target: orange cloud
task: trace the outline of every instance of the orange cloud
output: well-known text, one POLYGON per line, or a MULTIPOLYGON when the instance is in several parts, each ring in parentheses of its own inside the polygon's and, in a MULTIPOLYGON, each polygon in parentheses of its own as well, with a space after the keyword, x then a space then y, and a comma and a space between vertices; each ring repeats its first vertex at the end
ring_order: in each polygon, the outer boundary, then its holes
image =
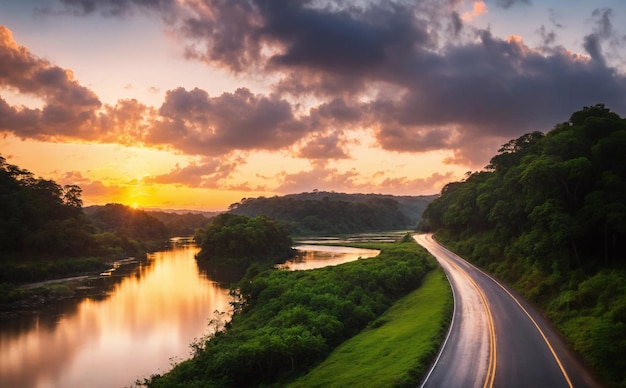
POLYGON ((468 22, 479 16, 487 13, 488 11, 487 6, 485 2, 481 0, 477 1, 474 1, 472 5, 472 11, 470 12, 466 12, 461 15, 461 19, 464 21, 468 22))
POLYGON ((46 60, 32 55, 28 49, 16 43, 10 30, 0 25, 0 87, 15 89, 20 93, 38 97, 44 101, 43 109, 32 109, 12 106, 0 96, 0 130, 9 131, 23 138, 33 138, 44 139, 64 137, 73 137, 90 138, 94 137, 91 130, 96 120, 96 111, 102 105, 95 93, 79 84, 74 78, 72 72, 53 65, 46 60))

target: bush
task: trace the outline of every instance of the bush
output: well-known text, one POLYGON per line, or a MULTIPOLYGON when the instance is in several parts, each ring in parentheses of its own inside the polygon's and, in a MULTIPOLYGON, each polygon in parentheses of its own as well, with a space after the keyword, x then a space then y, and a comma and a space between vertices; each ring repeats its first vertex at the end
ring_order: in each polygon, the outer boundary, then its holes
POLYGON ((226 331, 211 338, 202 346, 195 345, 195 349, 202 348, 195 357, 178 365, 169 374, 154 377, 143 384, 155 387, 190 386, 257 386, 285 381, 303 373, 320 361, 337 345, 358 333, 402 296, 419 287, 426 273, 436 266, 425 251, 415 244, 396 243, 384 246, 380 255, 375 258, 355 261, 338 266, 306 271, 267 270, 241 280, 238 289, 233 290, 235 313, 226 331))

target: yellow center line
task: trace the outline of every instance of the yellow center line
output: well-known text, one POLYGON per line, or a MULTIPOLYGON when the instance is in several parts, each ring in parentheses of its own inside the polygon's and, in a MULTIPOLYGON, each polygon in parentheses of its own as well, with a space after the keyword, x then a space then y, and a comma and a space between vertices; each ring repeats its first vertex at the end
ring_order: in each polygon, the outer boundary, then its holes
POLYGON ((534 325, 538 331, 551 352, 570 388, 573 388, 573 385, 560 359, 544 333, 541 329, 538 324, 526 309, 522 305, 514 295, 512 294, 498 281, 496 279, 485 273, 485 274, 509 295, 526 315, 534 325))
MULTIPOLYGON (((445 254, 440 255, 463 276, 469 281, 476 290, 485 307, 489 333, 489 351, 488 368, 484 383, 482 388, 492 388, 494 383, 495 377, 497 357, 496 338, 495 326, 492 313, 487 299, 481 288, 476 283, 462 268, 450 259, 445 254)), ((435 245, 434 246, 437 250, 445 253, 446 252, 435 245)))
MULTIPOLYGON (((490 358, 489 365, 484 387, 492 387, 494 383, 496 362, 495 359, 496 350, 495 341, 495 329, 493 323, 493 319, 489 305, 485 296, 482 291, 469 275, 455 263, 443 255, 450 264, 457 268, 473 285, 477 290, 486 307, 490 330, 490 339, 492 342, 490 349, 490 358), (493 361, 491 358, 492 353, 493 355, 493 361)), ((538 324, 528 311, 524 308, 517 298, 498 281, 488 274, 478 268, 474 267, 475 268, 489 278, 508 294, 526 315, 533 324, 543 339, 550 351, 567 383, 569 388, 573 388, 572 382, 555 350, 538 324)))
POLYGON ((494 322, 492 313, 487 299, 481 288, 476 283, 468 274, 455 263, 449 260, 448 261, 451 265, 469 281, 476 290, 482 301, 485 307, 489 332, 489 355, 488 368, 483 388, 492 388, 494 383, 495 378, 497 354, 496 341, 496 335, 494 322))

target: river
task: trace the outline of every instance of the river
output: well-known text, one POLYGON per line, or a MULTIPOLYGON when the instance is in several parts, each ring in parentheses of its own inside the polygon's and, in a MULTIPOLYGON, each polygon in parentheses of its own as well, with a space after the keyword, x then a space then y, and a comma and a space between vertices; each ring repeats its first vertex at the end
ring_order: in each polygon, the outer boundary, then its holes
MULTIPOLYGON (((213 312, 229 312, 228 288, 215 281, 208 272, 199 269, 194 258, 199 248, 188 241, 178 239, 171 249, 149 255, 147 261, 120 265, 111 275, 85 281, 85 289, 90 291, 90 297, 65 300, 34 313, 0 318, 0 388, 19 387, 125 387, 152 374, 168 372, 173 363, 190 357, 190 343, 208 333, 208 321, 217 316, 213 312), (100 292, 94 297, 94 288, 100 292)), ((377 251, 357 250, 341 247, 305 246, 297 247, 302 252, 297 258, 284 264, 292 271, 337 264, 376 255, 377 251)))

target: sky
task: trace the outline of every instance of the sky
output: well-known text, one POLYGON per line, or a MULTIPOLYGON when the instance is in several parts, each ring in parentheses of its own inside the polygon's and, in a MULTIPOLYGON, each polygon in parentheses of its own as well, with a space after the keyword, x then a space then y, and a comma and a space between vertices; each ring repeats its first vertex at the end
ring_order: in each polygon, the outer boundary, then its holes
POLYGON ((0 2, 0 155, 13 164, 61 184, 79 184, 85 206, 115 202, 142 208, 222 210, 244 198, 315 191, 409 195, 438 194, 447 182, 462 180, 467 172, 483 169, 502 145, 530 131, 548 131, 584 107, 602 103, 622 117, 626 116, 626 26, 626 3, 622 0, 483 0, 344 0, 8 0, 0 2))

